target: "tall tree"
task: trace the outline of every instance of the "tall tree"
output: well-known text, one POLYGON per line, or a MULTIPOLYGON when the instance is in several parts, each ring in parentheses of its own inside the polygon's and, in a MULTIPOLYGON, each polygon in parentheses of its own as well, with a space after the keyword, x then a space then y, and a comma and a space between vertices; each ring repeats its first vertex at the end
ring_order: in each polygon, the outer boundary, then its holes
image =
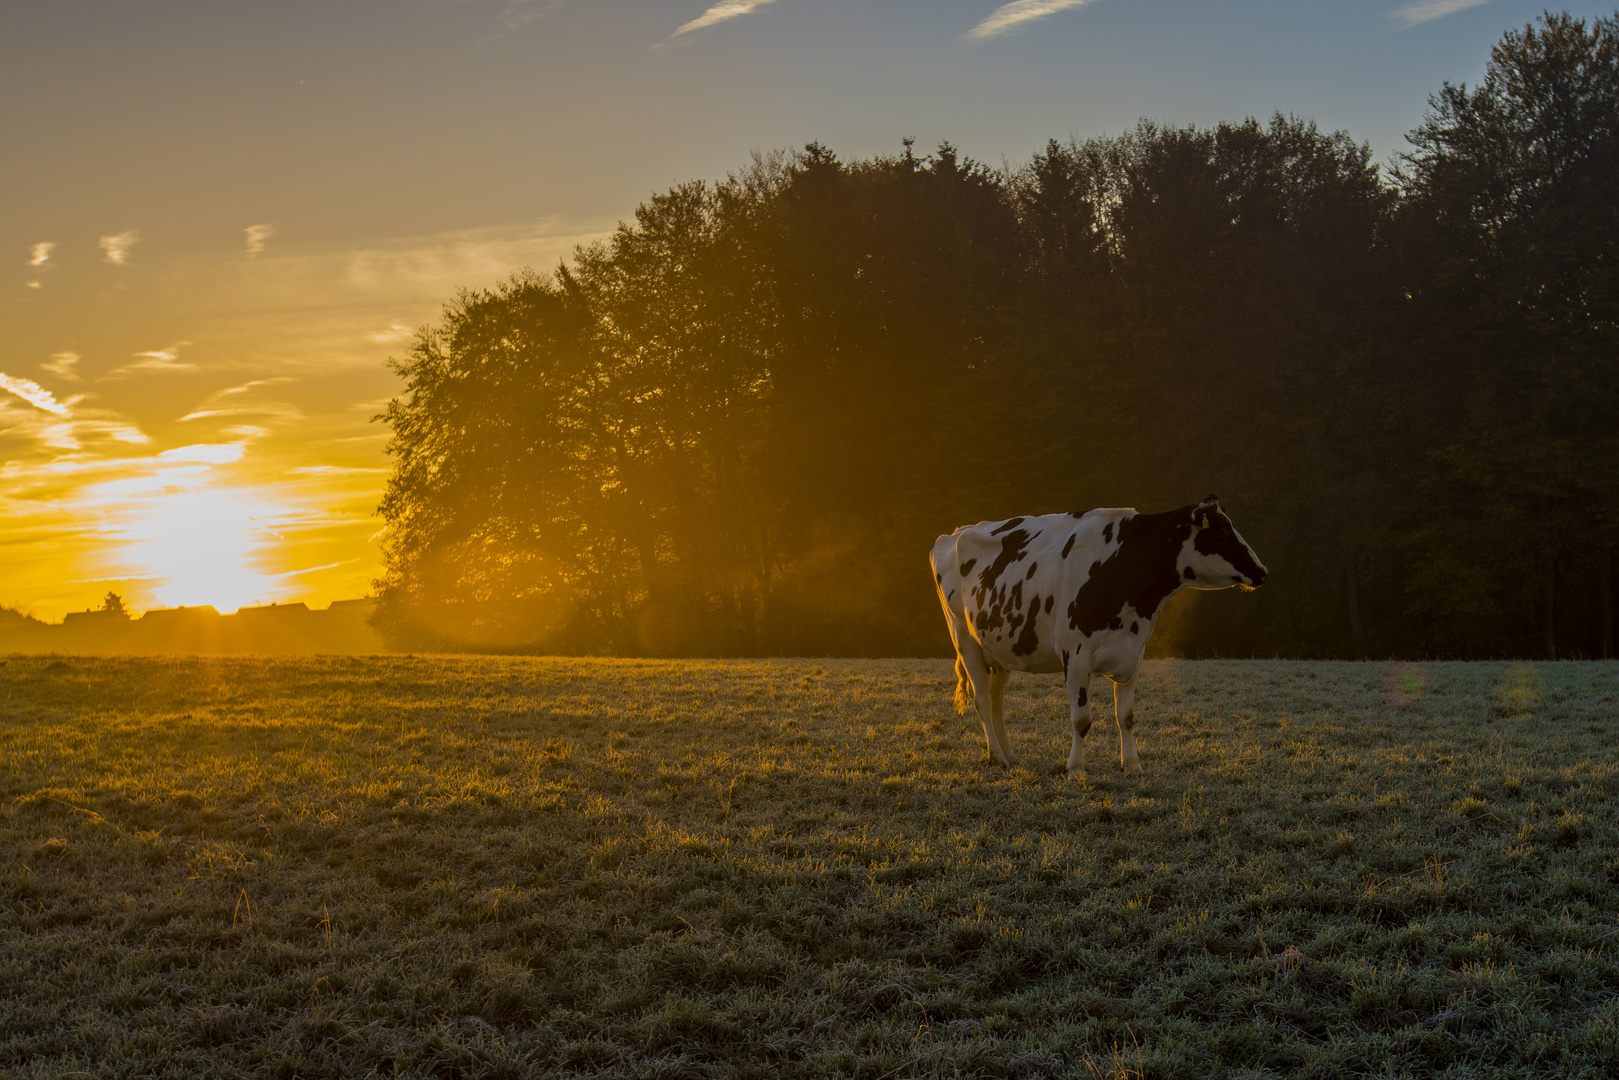
MULTIPOLYGON (((1363 510, 1378 499, 1375 410, 1360 390, 1384 362, 1381 310, 1388 305, 1377 258, 1392 201, 1365 144, 1280 114, 1269 121, 1174 129, 1145 121, 1125 136, 1049 148, 1024 174, 1029 226, 1053 237, 1039 249, 1071 250, 1068 236, 1095 237, 1079 257, 1088 266, 1105 253, 1106 277, 1090 272, 1085 291, 1105 301, 1085 320, 1102 362, 1087 364, 1092 429, 1108 429, 1105 444, 1074 456, 1098 482, 1095 497, 1105 504, 1167 505, 1211 489, 1226 493, 1279 573, 1258 602, 1202 598, 1185 646, 1252 649, 1280 628, 1296 649, 1347 649, 1361 620, 1354 573, 1362 552, 1378 543, 1374 517, 1363 510), (1051 206, 1067 206, 1065 227, 1050 226, 1051 206), (1334 567, 1333 581, 1322 581, 1321 567, 1334 567)), ((1064 315, 1047 311, 1040 321, 1060 325, 1064 315)))
MULTIPOLYGON (((1564 13, 1508 34, 1495 46, 1482 83, 1475 88, 1447 85, 1433 98, 1402 170, 1410 261, 1409 290, 1421 313, 1427 379, 1414 393, 1429 404, 1434 441, 1426 488, 1433 505, 1416 533, 1415 614, 1432 621, 1460 615, 1470 621, 1537 626, 1540 647, 1555 656, 1561 599, 1594 592, 1595 580, 1577 588, 1570 579, 1576 567, 1598 577, 1597 559, 1619 522, 1619 294, 1619 18, 1584 21, 1564 13)), ((1528 639, 1498 636, 1485 648, 1521 652, 1528 639)), ((1598 619, 1591 618, 1581 638, 1592 645, 1598 619)))
POLYGON ((783 553, 789 561, 777 597, 775 649, 915 651, 941 642, 928 575, 916 573, 916 557, 939 532, 1012 491, 995 492, 985 478, 1035 440, 1030 427, 1002 411, 1022 375, 1001 339, 1001 313, 1020 277, 1014 216, 1001 177, 943 144, 934 156, 901 155, 850 164, 814 143, 796 158, 771 211, 768 268, 780 316, 771 360, 770 468, 793 521, 783 553))
POLYGON ((425 646, 519 647, 543 641, 563 628, 596 641, 612 640, 606 614, 629 601, 629 546, 623 537, 598 527, 610 497, 611 450, 600 437, 603 419, 584 389, 604 377, 606 365, 594 314, 577 286, 524 273, 491 291, 462 293, 447 307, 441 327, 422 330, 405 359, 393 363, 406 388, 381 417, 391 428, 394 466, 380 509, 389 529, 379 607, 380 626, 401 642, 425 646))

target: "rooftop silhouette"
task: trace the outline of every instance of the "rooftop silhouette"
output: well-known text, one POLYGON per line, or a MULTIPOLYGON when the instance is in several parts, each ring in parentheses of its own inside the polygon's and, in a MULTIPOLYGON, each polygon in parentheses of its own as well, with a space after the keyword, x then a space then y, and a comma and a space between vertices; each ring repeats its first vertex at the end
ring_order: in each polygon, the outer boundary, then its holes
POLYGON ((50 624, 11 613, 0 622, 0 653, 372 653, 386 651, 383 641, 367 622, 375 602, 367 598, 332 602, 325 610, 310 610, 303 602, 244 607, 233 614, 220 614, 212 605, 153 609, 134 619, 122 611, 103 609, 69 613, 60 624, 50 624))

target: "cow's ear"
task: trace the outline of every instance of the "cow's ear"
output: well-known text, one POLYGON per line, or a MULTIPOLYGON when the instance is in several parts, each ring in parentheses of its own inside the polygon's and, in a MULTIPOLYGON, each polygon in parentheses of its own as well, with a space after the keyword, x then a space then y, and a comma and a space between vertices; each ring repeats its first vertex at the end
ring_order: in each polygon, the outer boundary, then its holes
POLYGON ((1199 505, 1204 507, 1217 505, 1219 500, 1217 494, 1210 494, 1203 499, 1199 505))

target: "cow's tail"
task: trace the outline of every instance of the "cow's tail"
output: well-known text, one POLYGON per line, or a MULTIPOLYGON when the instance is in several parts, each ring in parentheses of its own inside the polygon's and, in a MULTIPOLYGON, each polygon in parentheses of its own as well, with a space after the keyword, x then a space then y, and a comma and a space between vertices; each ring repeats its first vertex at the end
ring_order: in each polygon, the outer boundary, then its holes
POLYGON ((955 669, 958 680, 954 696, 954 704, 958 715, 964 716, 971 701, 967 671, 964 661, 958 653, 955 669))

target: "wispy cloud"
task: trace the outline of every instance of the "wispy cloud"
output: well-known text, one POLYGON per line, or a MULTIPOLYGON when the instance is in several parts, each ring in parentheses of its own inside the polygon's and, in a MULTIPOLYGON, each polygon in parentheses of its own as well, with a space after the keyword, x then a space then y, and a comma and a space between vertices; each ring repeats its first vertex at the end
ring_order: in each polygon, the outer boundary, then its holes
POLYGON ((302 413, 293 405, 279 401, 256 399, 256 394, 261 388, 296 381, 287 375, 257 380, 219 391, 211 395, 195 409, 180 418, 181 422, 203 419, 238 416, 273 417, 288 420, 302 420, 302 413))
POLYGON ((81 359, 80 355, 72 351, 64 351, 52 354, 50 360, 40 365, 42 369, 61 378, 71 382, 83 381, 77 370, 77 365, 81 359))
POLYGON ((776 0, 721 0, 698 17, 678 27, 668 40, 673 40, 682 35, 748 14, 776 0))
POLYGON ((238 435, 247 440, 258 439, 270 434, 269 429, 255 425, 244 424, 222 429, 223 433, 238 435))
POLYGON ((970 39, 983 40, 1005 33, 1024 23, 1040 19, 1067 9, 1083 6, 1094 0, 1015 0, 998 8, 966 35, 970 39))
POLYGON ((377 474, 388 474, 391 470, 384 467, 368 467, 325 465, 318 465, 290 468, 287 473, 295 475, 328 476, 377 474))
POLYGON ((384 330, 371 332, 368 336, 372 341, 380 343, 388 343, 406 340, 412 336, 413 330, 401 322, 393 322, 384 330))
POLYGON ((1398 23, 1401 29, 1409 28, 1450 14, 1486 3, 1489 0, 1419 0, 1389 13, 1389 18, 1398 23))
POLYGON ((31 380, 12 376, 0 372, 0 387, 37 408, 58 416, 66 417, 71 414, 68 405, 57 401, 52 393, 31 380))
POLYGON ((105 254, 105 262, 117 265, 126 265, 130 248, 142 238, 138 230, 128 230, 121 233, 101 236, 99 243, 105 254))
POLYGON ((245 443, 227 443, 223 444, 193 444, 174 448, 160 452, 156 457, 165 462, 175 462, 220 464, 234 462, 241 458, 245 450, 245 443))
POLYGON ((0 469, 0 480, 14 480, 21 473, 60 475, 97 467, 104 459, 93 459, 76 453, 84 449, 84 444, 111 441, 126 445, 143 445, 151 439, 135 425, 107 409, 86 409, 81 406, 82 398, 77 396, 56 404, 69 411, 66 415, 43 409, 14 407, 12 398, 0 394, 0 427, 6 435, 32 441, 44 449, 70 451, 69 456, 52 458, 44 464, 22 460, 8 460, 0 469))
POLYGON ((562 0, 509 0, 497 17, 497 21, 503 29, 510 31, 518 29, 542 18, 563 6, 562 0))
MULTIPOLYGON (((53 268, 49 265, 52 252, 57 245, 53 242, 46 241, 36 243, 32 245, 27 265, 38 271, 48 271, 53 268)), ((38 290, 43 286, 40 279, 36 278, 25 282, 26 288, 38 290)))
POLYGON ((110 372, 102 378, 113 378, 141 372, 186 371, 196 371, 198 365, 182 362, 178 358, 179 350, 192 343, 183 340, 164 349, 144 351, 133 354, 137 359, 135 363, 125 365, 110 372))
POLYGON ((266 242, 275 232, 274 224, 266 223, 247 227, 245 231, 246 237, 246 254, 250 259, 264 252, 266 242))

